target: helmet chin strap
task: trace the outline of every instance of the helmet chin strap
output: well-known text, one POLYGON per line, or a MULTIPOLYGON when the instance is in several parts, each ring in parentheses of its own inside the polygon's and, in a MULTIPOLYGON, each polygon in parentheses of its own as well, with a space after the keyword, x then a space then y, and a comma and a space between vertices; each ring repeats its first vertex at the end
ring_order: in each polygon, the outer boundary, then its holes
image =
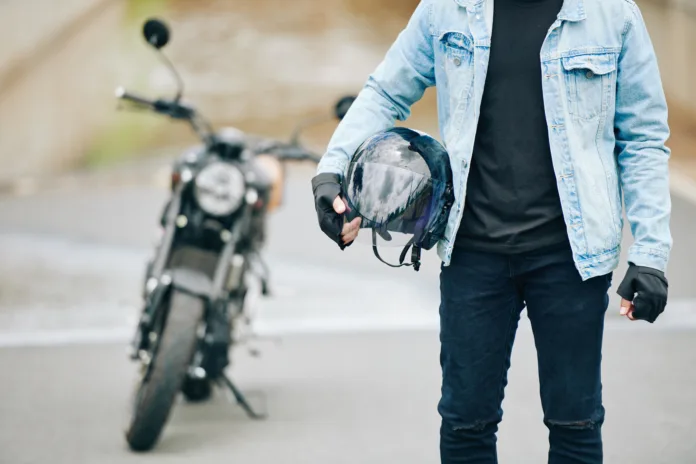
POLYGON ((372 230, 372 245, 374 254, 379 261, 393 268, 397 268, 405 266, 413 266, 415 271, 419 271, 421 263, 420 259, 421 255, 421 248, 414 245, 414 236, 409 240, 402 251, 399 260, 399 264, 397 265, 389 263, 383 260, 379 254, 377 246, 377 231, 374 227, 372 230), (411 249, 411 263, 404 263, 409 249, 411 249))

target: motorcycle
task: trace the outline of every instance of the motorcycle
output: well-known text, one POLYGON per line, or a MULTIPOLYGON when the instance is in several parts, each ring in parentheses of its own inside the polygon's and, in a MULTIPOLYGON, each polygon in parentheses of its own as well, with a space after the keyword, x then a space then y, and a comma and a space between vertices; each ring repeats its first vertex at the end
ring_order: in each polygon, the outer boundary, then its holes
MULTIPOLYGON (((302 130, 327 118, 314 119, 300 124, 288 143, 253 137, 235 129, 215 130, 194 107, 181 102, 183 84, 175 68, 160 50, 169 42, 169 27, 158 19, 149 19, 143 26, 144 38, 168 67, 179 85, 175 98, 152 100, 118 88, 115 97, 132 106, 188 123, 203 143, 187 152, 175 162, 171 176, 171 194, 160 219, 161 235, 152 259, 147 263, 143 289, 143 308, 130 349, 131 359, 139 363, 141 369, 126 435, 129 447, 135 451, 146 451, 155 447, 179 393, 192 403, 210 398, 213 385, 229 390, 250 418, 259 419, 266 416, 256 412, 225 372, 230 363, 229 352, 246 341, 238 335, 240 326, 250 325, 251 317, 247 303, 251 276, 258 277, 262 295, 269 295, 268 268, 260 254, 264 244, 266 216, 281 205, 285 160, 308 160, 318 162, 320 156, 302 145, 299 140, 302 130)), ((342 97, 335 106, 331 118, 343 119, 354 98, 342 97)))

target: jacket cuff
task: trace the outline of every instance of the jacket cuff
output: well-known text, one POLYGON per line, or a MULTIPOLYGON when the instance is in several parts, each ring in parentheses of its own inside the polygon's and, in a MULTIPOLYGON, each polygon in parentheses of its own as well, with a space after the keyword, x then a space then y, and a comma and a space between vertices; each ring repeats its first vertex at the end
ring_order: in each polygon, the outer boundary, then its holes
POLYGON ((642 266, 652 268, 661 271, 665 274, 669 257, 667 252, 658 249, 642 247, 632 247, 629 251, 628 262, 638 266, 642 266))
POLYGON ((325 155, 322 158, 319 164, 318 163, 316 174, 322 174, 326 173, 337 174, 343 176, 346 169, 346 165, 334 159, 329 159, 329 156, 325 155))

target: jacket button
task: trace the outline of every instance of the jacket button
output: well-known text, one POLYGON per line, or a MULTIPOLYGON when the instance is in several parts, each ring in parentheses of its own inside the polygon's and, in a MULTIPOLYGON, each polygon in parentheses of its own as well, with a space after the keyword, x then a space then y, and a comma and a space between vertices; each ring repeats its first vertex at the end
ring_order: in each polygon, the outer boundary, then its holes
POLYGON ((454 65, 458 67, 459 66, 461 65, 461 59, 457 57, 455 57, 453 61, 454 65))
POLYGON ((587 71, 586 76, 588 79, 592 79, 594 76, 594 72, 590 70, 591 71, 587 71))

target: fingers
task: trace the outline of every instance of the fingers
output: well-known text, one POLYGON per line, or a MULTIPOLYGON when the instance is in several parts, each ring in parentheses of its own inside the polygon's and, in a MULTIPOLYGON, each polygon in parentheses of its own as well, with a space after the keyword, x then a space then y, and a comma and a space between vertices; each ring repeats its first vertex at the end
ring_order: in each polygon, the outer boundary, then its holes
POLYGON ((343 230, 341 235, 343 243, 347 244, 352 242, 357 238, 360 228, 361 222, 361 218, 357 217, 352 221, 344 224, 343 230))
POLYGON ((635 310, 633 303, 627 300, 622 298, 621 303, 620 315, 622 316, 626 316, 627 318, 631 320, 635 320, 633 316, 634 308, 635 310))
POLYGON ((626 299, 622 298, 621 300, 620 311, 620 315, 623 316, 627 316, 628 312, 629 312, 632 305, 632 303, 626 299))
POLYGON ((345 204, 339 195, 338 197, 336 197, 333 203, 333 207, 335 212, 339 214, 343 214, 346 210, 346 208, 345 204))

